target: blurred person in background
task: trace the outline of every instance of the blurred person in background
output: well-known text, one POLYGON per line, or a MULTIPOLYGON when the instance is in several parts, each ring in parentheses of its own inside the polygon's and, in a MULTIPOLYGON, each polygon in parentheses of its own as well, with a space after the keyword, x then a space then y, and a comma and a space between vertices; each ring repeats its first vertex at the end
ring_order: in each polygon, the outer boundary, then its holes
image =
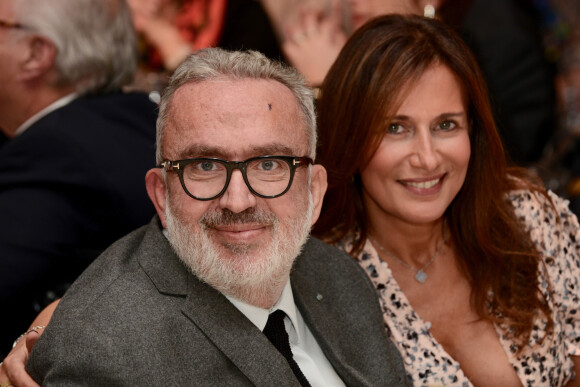
POLYGON ((133 88, 151 92, 156 96, 165 86, 171 73, 188 55, 199 49, 210 47, 219 47, 231 50, 251 49, 259 51, 273 59, 280 59, 281 53, 278 42, 266 14, 259 1, 251 0, 127 0, 131 8, 134 22, 139 38, 139 70, 133 88))
POLYGON ((542 156, 545 145, 552 136, 556 126, 555 106, 554 71, 546 59, 538 22, 535 17, 533 8, 522 1, 514 0, 330 0, 323 2, 312 3, 297 11, 297 16, 288 22, 279 18, 275 19, 283 36, 282 48, 289 62, 299 69, 313 86, 319 86, 348 36, 368 20, 376 16, 393 13, 408 14, 424 14, 442 19, 455 28, 475 54, 489 87, 494 113, 507 153, 512 161, 519 165, 528 166, 538 161, 542 156))
POLYGON ((545 39, 549 55, 557 66, 556 88, 558 96, 559 130, 546 156, 538 170, 548 177, 551 187, 570 198, 570 207, 576 214, 580 214, 580 0, 534 0, 541 12, 545 33, 545 39))
POLYGON ((0 305, 15 313, 3 321, 0 336, 0 353, 6 355, 16 337, 27 328, 32 317, 49 302, 62 294, 67 287, 105 247, 124 234, 149 221, 154 211, 146 193, 143 175, 155 162, 154 153, 156 106, 142 93, 122 93, 122 87, 132 82, 137 63, 136 42, 130 10, 124 0, 2 0, 0 7, 0 127, 7 140, 0 146, 0 270, 4 279, 0 285, 0 305))

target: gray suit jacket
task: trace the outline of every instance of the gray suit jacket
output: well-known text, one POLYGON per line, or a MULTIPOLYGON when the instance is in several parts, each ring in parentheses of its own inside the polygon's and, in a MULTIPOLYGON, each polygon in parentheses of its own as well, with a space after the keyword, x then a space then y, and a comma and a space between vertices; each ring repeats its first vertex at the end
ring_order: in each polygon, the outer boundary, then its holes
MULTIPOLYGON (((54 314, 50 324, 32 351, 27 367, 30 374, 42 385, 189 385, 220 386, 246 385, 267 386, 299 386, 285 359, 259 330, 220 293, 192 275, 176 256, 161 231, 159 221, 156 216, 150 224, 137 230, 115 243, 96 260, 71 287, 54 314)), ((356 262, 334 248, 311 238, 295 265, 291 278, 296 305, 331 364, 347 385, 399 386, 408 384, 400 356, 386 334, 377 297, 371 283, 356 262)))

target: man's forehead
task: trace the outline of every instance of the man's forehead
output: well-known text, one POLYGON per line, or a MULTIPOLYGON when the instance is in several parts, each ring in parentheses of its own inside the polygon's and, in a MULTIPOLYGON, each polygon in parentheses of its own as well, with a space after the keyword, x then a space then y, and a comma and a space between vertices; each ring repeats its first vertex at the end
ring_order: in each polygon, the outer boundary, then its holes
POLYGON ((233 80, 226 78, 184 85, 176 91, 170 111, 164 144, 165 153, 184 155, 202 154, 229 155, 228 157, 251 157, 269 149, 275 154, 301 153, 307 153, 308 143, 304 129, 304 124, 298 103, 290 90, 278 82, 270 80, 255 80, 251 79, 233 80), (283 150, 280 144, 285 145, 283 150))
POLYGON ((280 136, 268 136, 258 131, 255 135, 253 131, 249 135, 241 137, 233 136, 229 137, 225 135, 220 139, 219 132, 215 133, 218 136, 193 136, 185 138, 181 141, 172 139, 168 139, 165 143, 164 152, 165 157, 173 159, 180 159, 204 157, 215 157, 233 161, 241 161, 253 157, 267 155, 275 155, 304 156, 308 155, 308 145, 306 140, 302 140, 303 136, 294 136, 294 138, 283 138, 280 136))
POLYGON ((236 101, 251 107, 256 100, 260 102, 264 98, 275 98, 279 99, 289 106, 296 106, 297 102, 291 90, 285 85, 273 79, 233 78, 224 76, 212 79, 187 83, 178 88, 175 92, 172 104, 211 104, 220 105, 220 101, 236 101), (241 95, 245 98, 238 99, 241 95))

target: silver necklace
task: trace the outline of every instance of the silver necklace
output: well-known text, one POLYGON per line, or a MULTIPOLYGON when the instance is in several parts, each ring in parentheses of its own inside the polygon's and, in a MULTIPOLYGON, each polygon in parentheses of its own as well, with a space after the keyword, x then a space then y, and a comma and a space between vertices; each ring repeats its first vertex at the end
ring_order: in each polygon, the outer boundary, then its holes
POLYGON ((442 238, 433 257, 421 268, 417 269, 411 265, 402 260, 387 250, 373 237, 369 233, 368 238, 385 254, 390 257, 394 259, 404 266, 412 270, 416 273, 415 278, 419 283, 424 283, 428 276, 425 271, 434 261, 438 256, 442 248, 445 243, 446 236, 445 235, 445 225, 443 225, 442 238))

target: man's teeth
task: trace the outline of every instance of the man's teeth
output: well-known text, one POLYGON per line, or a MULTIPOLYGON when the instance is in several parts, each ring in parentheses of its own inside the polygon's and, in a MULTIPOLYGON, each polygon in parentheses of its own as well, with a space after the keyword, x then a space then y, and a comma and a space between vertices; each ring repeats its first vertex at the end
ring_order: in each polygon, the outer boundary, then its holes
POLYGON ((427 189, 432 187, 439 183, 440 179, 436 179, 434 180, 422 182, 407 182, 406 184, 409 186, 420 189, 427 189))

